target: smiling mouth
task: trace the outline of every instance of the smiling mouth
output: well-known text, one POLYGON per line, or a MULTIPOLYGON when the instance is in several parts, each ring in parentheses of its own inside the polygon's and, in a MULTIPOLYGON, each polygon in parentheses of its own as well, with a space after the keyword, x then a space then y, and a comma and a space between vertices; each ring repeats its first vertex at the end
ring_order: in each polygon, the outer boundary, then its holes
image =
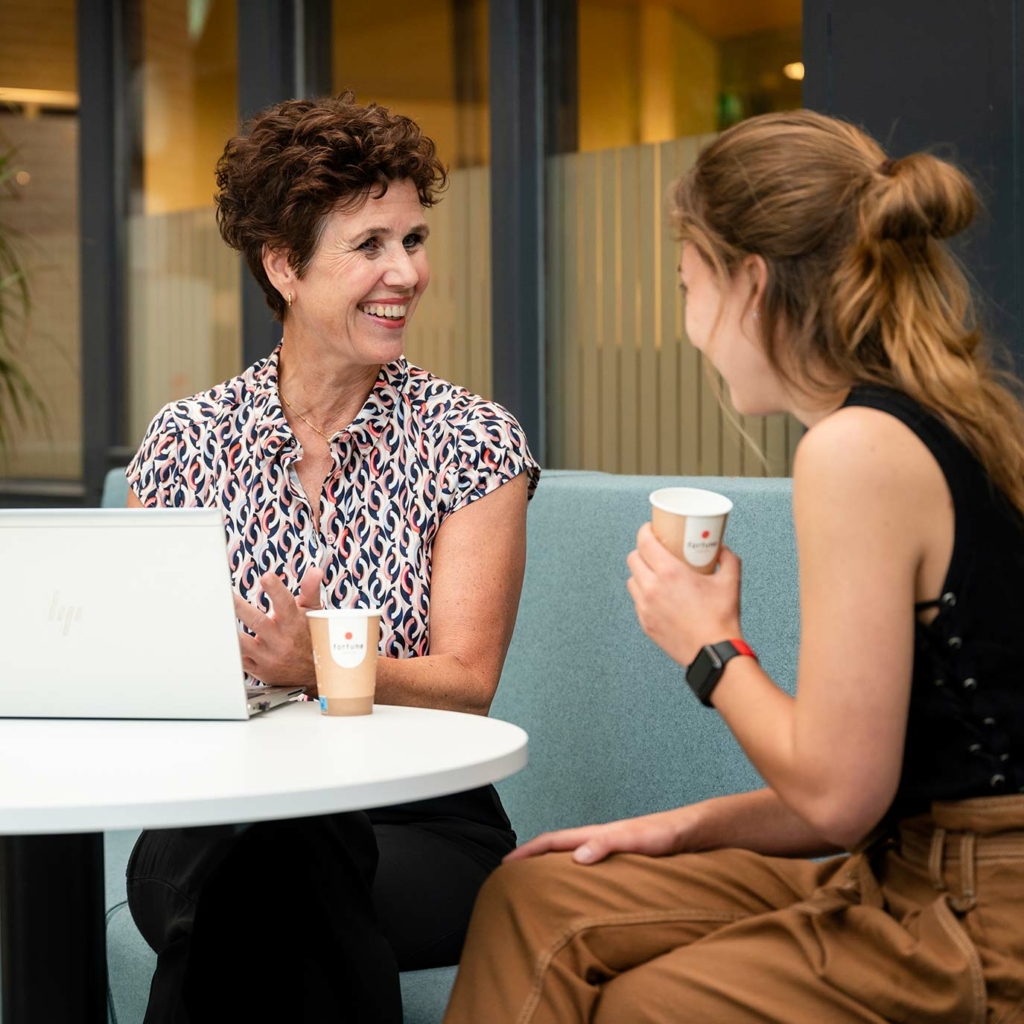
POLYGON ((374 318, 385 320, 396 320, 403 319, 406 315, 408 304, 388 303, 364 303, 357 306, 360 311, 374 318))

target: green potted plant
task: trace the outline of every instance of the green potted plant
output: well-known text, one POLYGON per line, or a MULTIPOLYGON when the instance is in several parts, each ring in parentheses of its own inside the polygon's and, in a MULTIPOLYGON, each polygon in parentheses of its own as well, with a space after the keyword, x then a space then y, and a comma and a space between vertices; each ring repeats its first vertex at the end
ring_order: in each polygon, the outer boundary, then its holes
MULTIPOLYGON (((18 364, 19 340, 25 329, 31 308, 31 295, 27 273, 16 246, 16 233, 0 219, 0 454, 8 451, 13 425, 23 423, 30 408, 42 413, 43 408, 41 399, 18 364)), ((15 150, 0 141, 0 202, 14 198, 15 150)))

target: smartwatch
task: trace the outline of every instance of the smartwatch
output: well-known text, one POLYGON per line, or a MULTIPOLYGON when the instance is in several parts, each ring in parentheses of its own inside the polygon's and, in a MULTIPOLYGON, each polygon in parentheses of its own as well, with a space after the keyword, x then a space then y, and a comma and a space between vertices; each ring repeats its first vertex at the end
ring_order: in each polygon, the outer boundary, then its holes
POLYGON ((686 671, 686 681, 703 705, 712 707, 710 698, 723 673, 725 665, 734 657, 743 655, 758 659, 753 650, 742 639, 734 639, 703 647, 686 671))

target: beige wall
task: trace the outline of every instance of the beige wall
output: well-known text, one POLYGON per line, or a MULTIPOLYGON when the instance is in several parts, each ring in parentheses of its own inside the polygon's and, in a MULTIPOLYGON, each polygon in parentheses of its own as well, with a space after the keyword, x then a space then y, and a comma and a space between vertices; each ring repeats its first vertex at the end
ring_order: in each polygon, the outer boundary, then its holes
POLYGON ((579 150, 593 151, 710 132, 716 129, 720 63, 719 46, 682 15, 658 2, 625 6, 615 0, 584 0, 579 9, 579 150))
POLYGON ((672 44, 675 57, 672 70, 673 74, 675 129, 674 138, 708 133, 717 130, 718 93, 720 88, 721 53, 718 45, 692 25, 684 16, 678 15, 673 18, 672 44))
POLYGON ((77 92, 76 27, 76 0, 0 0, 0 88, 36 89, 77 92))
POLYGON ((376 102, 417 121, 437 145, 441 160, 453 167, 482 165, 488 163, 487 74, 487 0, 474 0, 471 14, 473 46, 457 48, 453 0, 390 0, 383 28, 379 0, 333 0, 333 82, 336 90, 353 89, 359 102, 376 102), (456 78, 457 61, 476 84, 475 95, 457 101, 456 78))
POLYGON ((147 214, 160 214, 212 205, 215 164, 228 138, 237 130, 237 0, 212 0, 202 32, 194 38, 190 35, 189 4, 184 0, 144 0, 142 18, 144 66, 142 73, 144 180, 144 209, 147 214))
POLYGON ((719 130, 719 97, 722 92, 741 92, 745 103, 744 115, 800 105, 801 85, 782 78, 782 65, 800 59, 801 29, 798 25, 720 39, 699 26, 694 18, 663 0, 580 0, 578 27, 579 67, 579 149, 585 152, 670 140, 719 130))
POLYGON ((612 4, 585 1, 580 3, 578 28, 579 102, 579 148, 584 151, 600 150, 638 143, 640 139, 639 105, 640 101, 639 66, 640 48, 638 11, 612 4))

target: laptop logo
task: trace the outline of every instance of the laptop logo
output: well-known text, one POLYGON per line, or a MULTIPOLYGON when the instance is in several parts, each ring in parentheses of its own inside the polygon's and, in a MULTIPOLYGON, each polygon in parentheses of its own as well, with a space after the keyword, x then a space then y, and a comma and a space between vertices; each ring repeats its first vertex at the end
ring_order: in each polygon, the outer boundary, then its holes
POLYGON ((69 636, 72 622, 82 622, 83 610, 82 605, 61 604, 59 592, 54 591, 49 614, 49 621, 57 624, 61 631, 63 636, 69 636))

